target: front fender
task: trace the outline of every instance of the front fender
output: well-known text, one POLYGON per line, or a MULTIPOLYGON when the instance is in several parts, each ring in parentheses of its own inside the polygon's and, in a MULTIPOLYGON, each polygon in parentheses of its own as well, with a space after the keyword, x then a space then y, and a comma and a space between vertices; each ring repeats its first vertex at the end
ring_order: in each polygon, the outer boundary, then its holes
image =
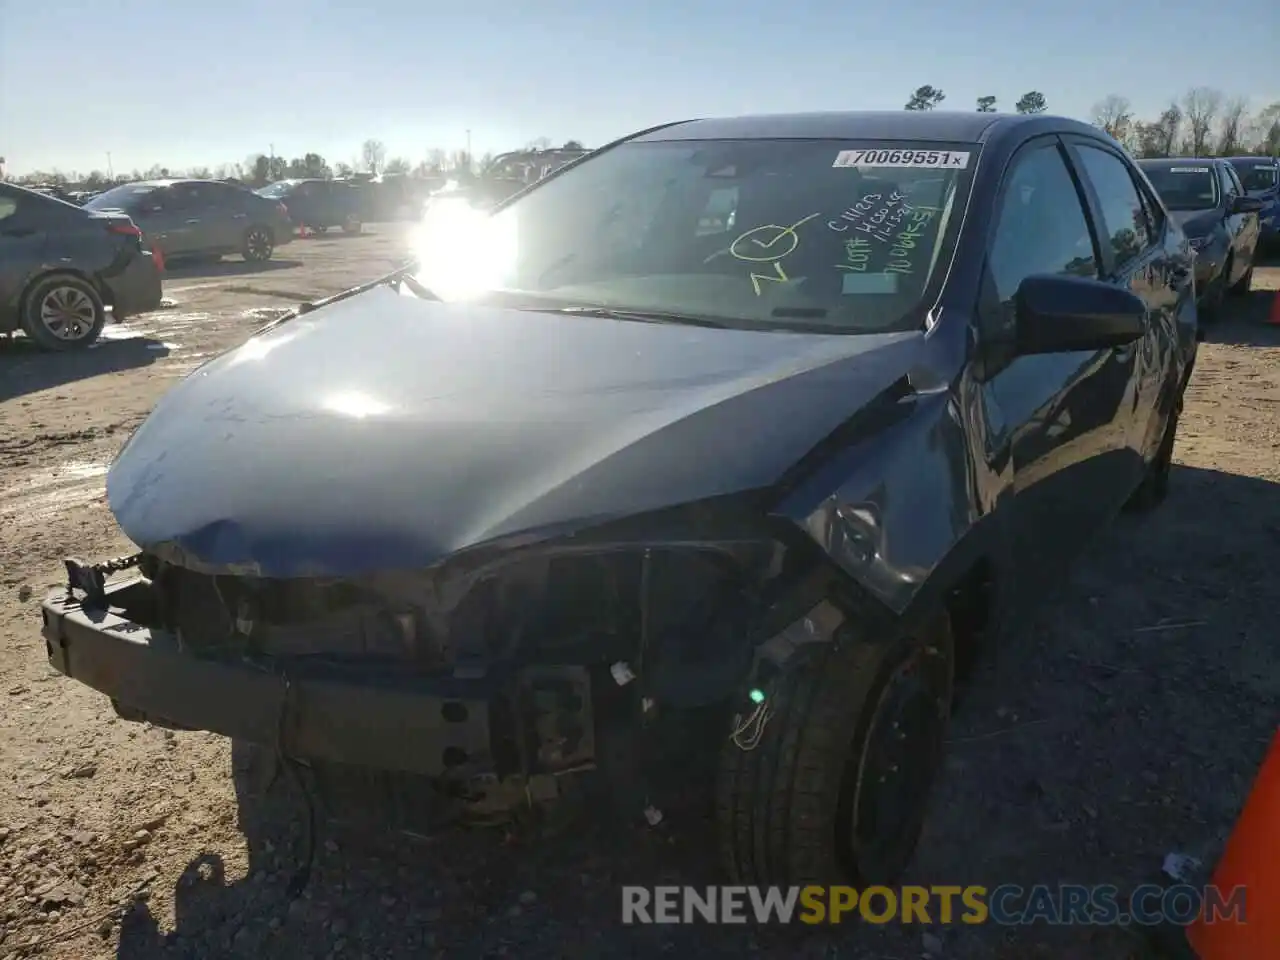
POLYGON ((1002 483, 967 440, 966 421, 973 419, 949 391, 905 398, 898 403, 907 407, 894 424, 833 455, 801 485, 790 491, 774 511, 800 526, 848 576, 900 618, 955 580, 976 560, 983 557, 1002 566, 1004 538, 1000 529, 1001 517, 995 509, 1002 483))

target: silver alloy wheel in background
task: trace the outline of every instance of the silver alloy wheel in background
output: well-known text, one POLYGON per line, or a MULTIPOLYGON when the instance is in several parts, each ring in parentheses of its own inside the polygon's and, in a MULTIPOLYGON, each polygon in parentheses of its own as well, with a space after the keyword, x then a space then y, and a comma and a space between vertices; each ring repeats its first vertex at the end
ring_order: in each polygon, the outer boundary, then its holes
POLYGON ((249 255, 249 259, 256 261, 263 261, 269 258, 273 249, 271 237, 264 228, 256 227, 250 230, 245 239, 245 250, 249 255))
POLYGON ((80 340, 92 333, 96 322, 96 309, 92 299, 82 290, 70 284, 55 286, 46 293, 40 304, 39 313, 41 323, 52 335, 60 340, 71 342, 80 340))

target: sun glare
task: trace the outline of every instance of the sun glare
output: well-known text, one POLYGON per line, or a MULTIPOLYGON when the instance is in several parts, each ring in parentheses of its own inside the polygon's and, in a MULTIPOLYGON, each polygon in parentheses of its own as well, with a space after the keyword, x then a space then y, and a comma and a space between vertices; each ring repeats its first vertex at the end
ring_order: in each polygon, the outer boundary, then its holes
POLYGON ((429 207, 417 234, 415 248, 421 268, 420 280, 443 300, 452 301, 471 299, 502 284, 515 260, 516 252, 515 222, 512 215, 505 213, 491 215, 477 210, 462 200, 439 200, 429 207))

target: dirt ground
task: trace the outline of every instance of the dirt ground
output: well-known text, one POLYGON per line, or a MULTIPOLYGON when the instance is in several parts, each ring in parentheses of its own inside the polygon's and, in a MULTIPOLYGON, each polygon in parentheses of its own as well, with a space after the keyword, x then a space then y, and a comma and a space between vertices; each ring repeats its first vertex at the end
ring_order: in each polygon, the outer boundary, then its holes
MULTIPOLYGON (((367 829, 321 827, 309 887, 291 902, 285 890, 302 860, 305 809, 286 779, 269 791, 218 736, 169 732, 116 719, 106 699, 50 670, 39 634, 39 600, 59 582, 63 555, 99 559, 129 550, 106 509, 103 476, 116 449, 175 380, 299 299, 335 291, 388 270, 404 252, 402 231, 387 226, 361 238, 303 239, 281 249, 268 269, 251 270, 236 260, 171 272, 165 309, 112 328, 99 346, 79 356, 40 356, 21 340, 0 344, 0 959, 19 952, 46 957, 574 957, 659 955, 901 958, 921 956, 1114 960, 1130 956, 1134 940, 1115 928, 848 926, 802 938, 775 929, 620 926, 620 884, 715 883, 708 811, 696 803, 653 828, 592 817, 566 832, 508 835, 473 831, 429 839, 367 829)), ((1274 620, 1280 605, 1280 328, 1262 325, 1280 281, 1280 266, 1257 270, 1255 291, 1209 332, 1190 390, 1170 500, 1150 518, 1121 520, 1103 536, 1055 601, 980 667, 955 719, 949 758, 909 880, 929 884, 1140 883, 1152 878, 1166 852, 1177 849, 1212 858, 1229 829, 1276 725, 1280 667, 1274 620)))

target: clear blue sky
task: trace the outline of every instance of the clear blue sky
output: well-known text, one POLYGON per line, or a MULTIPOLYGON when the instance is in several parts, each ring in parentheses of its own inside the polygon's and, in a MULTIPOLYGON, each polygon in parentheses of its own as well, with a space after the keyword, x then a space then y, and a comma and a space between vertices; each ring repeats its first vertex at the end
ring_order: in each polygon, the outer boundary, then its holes
POLYGON ((0 0, 0 150, 10 172, 106 168, 108 150, 117 173, 158 163, 176 168, 234 162, 270 148, 289 158, 309 150, 350 163, 367 137, 382 139, 389 153, 418 161, 429 148, 463 149, 469 127, 475 154, 514 148, 540 136, 596 145, 646 125, 687 116, 820 109, 900 108, 913 88, 928 82, 946 91, 945 107, 972 109, 976 96, 995 93, 1004 109, 1030 88, 1045 92, 1051 112, 1087 118, 1092 104, 1112 91, 1129 96, 1140 115, 1154 115, 1171 98, 1198 84, 1249 97, 1253 110, 1280 98, 1280 3, 1275 0, 1135 0, 868 2, 856 0, 596 0, 484 0, 339 3, 293 0, 0 0))

